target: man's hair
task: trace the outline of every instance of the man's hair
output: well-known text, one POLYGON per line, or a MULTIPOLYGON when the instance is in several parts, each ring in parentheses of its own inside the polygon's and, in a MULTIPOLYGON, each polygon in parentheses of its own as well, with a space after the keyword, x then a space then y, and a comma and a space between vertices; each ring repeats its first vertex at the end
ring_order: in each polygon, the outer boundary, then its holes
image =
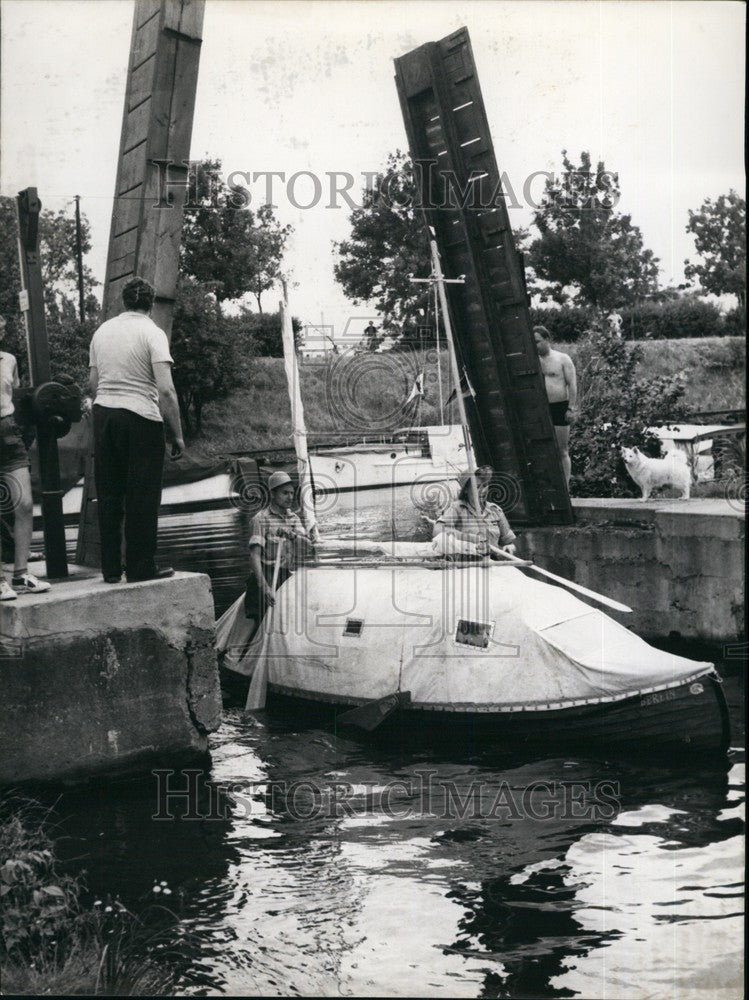
POLYGON ((533 334, 537 333, 541 335, 544 340, 551 341, 551 335, 547 328, 541 325, 537 325, 533 327, 533 334))
POLYGON ((155 291, 152 285, 147 281, 139 277, 134 277, 126 283, 122 291, 122 299, 126 309, 146 312, 149 312, 153 304, 155 296, 155 291))

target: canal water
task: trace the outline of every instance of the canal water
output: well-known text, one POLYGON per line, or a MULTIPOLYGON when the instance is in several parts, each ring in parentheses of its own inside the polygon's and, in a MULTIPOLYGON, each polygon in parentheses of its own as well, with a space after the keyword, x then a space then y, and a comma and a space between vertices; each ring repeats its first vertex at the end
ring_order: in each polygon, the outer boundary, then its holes
POLYGON ((57 806, 63 850, 86 873, 93 897, 116 896, 136 911, 152 903, 165 903, 179 917, 171 930, 179 957, 174 963, 174 992, 185 994, 637 998, 740 997, 742 990, 744 729, 742 684, 729 663, 725 682, 733 724, 733 746, 726 760, 639 760, 517 753, 463 744, 421 745, 418 739, 396 744, 305 726, 303 720, 266 714, 250 719, 231 709, 212 743, 213 767, 191 796, 180 796, 191 776, 163 773, 143 782, 64 794, 57 806))
MULTIPOLYGON (((639 759, 537 752, 450 743, 424 744, 417 733, 405 742, 332 731, 295 716, 227 710, 221 730, 212 737, 212 767, 195 774, 158 773, 143 781, 64 792, 56 805, 61 850, 74 870, 85 870, 91 901, 115 898, 140 913, 164 904, 174 993, 185 995, 658 998, 737 997, 742 995, 744 735, 742 662, 728 659, 720 665, 732 721, 732 746, 726 759, 657 760, 645 746, 639 759)), ((357 531, 376 535, 412 515, 358 500, 357 531)), ((324 525, 330 533, 343 534, 352 514, 338 505, 324 525)))

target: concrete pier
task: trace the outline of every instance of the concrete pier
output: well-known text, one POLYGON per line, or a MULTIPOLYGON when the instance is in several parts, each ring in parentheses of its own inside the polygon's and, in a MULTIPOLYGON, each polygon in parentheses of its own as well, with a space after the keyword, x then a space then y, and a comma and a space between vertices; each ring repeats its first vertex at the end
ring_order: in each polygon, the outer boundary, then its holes
POLYGON ((633 615, 612 614, 634 631, 646 637, 679 637, 723 644, 744 637, 744 587, 745 515, 727 500, 711 499, 676 500, 574 499, 575 526, 560 528, 534 528, 523 532, 521 554, 527 554, 545 568, 631 606, 633 615))
POLYGON ((7 784, 38 780, 76 781, 104 775, 138 772, 166 762, 181 762, 207 754, 207 737, 220 723, 221 704, 214 641, 214 617, 210 581, 204 574, 178 573, 171 579, 110 586, 88 572, 55 585, 48 593, 2 604, 0 628, 0 682, 3 694, 3 714, 0 729, 0 782, 7 784))

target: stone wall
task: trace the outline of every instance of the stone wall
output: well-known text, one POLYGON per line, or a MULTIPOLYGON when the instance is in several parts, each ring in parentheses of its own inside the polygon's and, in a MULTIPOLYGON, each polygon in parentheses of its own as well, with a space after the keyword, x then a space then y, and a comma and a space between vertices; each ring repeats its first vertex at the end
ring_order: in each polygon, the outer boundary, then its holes
POLYGON ((209 579, 201 574, 179 573, 170 579, 109 587, 99 579, 74 578, 54 585, 46 595, 25 596, 3 605, 0 632, 0 682, 3 694, 3 716, 0 737, 0 782, 11 783, 33 780, 80 780, 106 774, 141 771, 168 761, 174 763, 207 754, 207 735, 219 726, 221 706, 214 640, 213 605, 209 579))
POLYGON ((601 499, 573 501, 576 521, 572 528, 535 528, 523 532, 519 554, 531 556, 541 566, 633 607, 633 614, 611 614, 643 637, 680 637, 722 643, 741 638, 744 632, 744 601, 745 517, 733 505, 722 499, 647 501, 601 499))

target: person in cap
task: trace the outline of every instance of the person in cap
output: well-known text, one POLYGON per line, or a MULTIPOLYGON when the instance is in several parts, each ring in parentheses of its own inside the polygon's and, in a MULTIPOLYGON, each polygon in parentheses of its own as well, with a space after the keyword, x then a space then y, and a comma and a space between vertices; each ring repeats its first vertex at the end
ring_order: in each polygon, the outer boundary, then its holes
MULTIPOLYGON (((49 590, 51 585, 29 573, 27 565, 30 552, 33 523, 33 505, 28 452, 14 418, 13 390, 20 385, 15 355, 0 350, 0 491, 3 496, 3 509, 13 510, 14 567, 11 586, 5 578, 0 560, 0 601, 16 600, 18 593, 39 594, 49 590)), ((6 323, 4 317, 0 316, 0 341, 4 338, 6 323)))
POLYGON ((101 568, 106 583, 119 583, 122 573, 122 538, 124 521, 126 574, 129 582, 173 576, 174 570, 156 567, 157 530, 165 449, 165 421, 172 443, 171 458, 178 459, 184 450, 178 402, 172 378, 172 359, 166 334, 149 317, 155 295, 152 285, 137 276, 125 284, 122 294, 125 311, 99 326, 91 341, 89 366, 93 405, 95 478, 101 547, 101 568))
POLYGON ((475 472, 479 509, 475 509, 470 474, 463 477, 458 498, 450 504, 434 524, 433 537, 445 533, 459 542, 473 547, 473 554, 479 557, 489 555, 492 547, 501 548, 513 556, 516 551, 515 544, 516 536, 512 530, 502 509, 496 504, 489 501, 488 496, 494 471, 490 466, 481 466, 475 472))
POLYGON ((276 557, 280 546, 281 550, 277 587, 281 586, 289 577, 304 556, 313 550, 313 545, 299 517, 292 509, 295 499, 295 489, 290 476, 286 472, 278 471, 271 474, 268 481, 270 504, 256 514, 251 523, 249 543, 251 574, 248 579, 245 597, 245 616, 254 622, 255 628, 260 623, 268 607, 275 605, 275 596, 272 587, 276 557))

